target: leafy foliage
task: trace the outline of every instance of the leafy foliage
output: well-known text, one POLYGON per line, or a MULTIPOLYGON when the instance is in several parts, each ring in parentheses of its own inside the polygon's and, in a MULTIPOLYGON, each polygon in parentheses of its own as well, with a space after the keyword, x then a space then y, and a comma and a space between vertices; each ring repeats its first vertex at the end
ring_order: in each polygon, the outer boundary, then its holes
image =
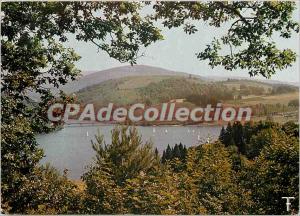
POLYGON ((2 175, 1 182, 3 186, 2 191, 2 201, 12 213, 23 213, 27 206, 33 205, 34 200, 22 193, 22 188, 26 187, 28 180, 33 178, 33 171, 44 154, 38 149, 34 134, 54 130, 56 125, 50 125, 46 116, 47 107, 56 101, 70 101, 74 99, 64 94, 54 95, 50 92, 50 87, 57 88, 76 78, 80 71, 76 68, 74 63, 80 59, 73 49, 66 47, 64 43, 67 39, 67 33, 75 34, 77 40, 90 41, 113 57, 122 62, 127 61, 135 63, 140 46, 148 46, 151 42, 161 39, 160 31, 152 25, 151 21, 139 15, 140 3, 129 3, 79 2, 6 2, 1 5, 3 14, 1 26, 1 91, 2 95, 1 100, 2 107, 1 112, 1 128, 3 136, 1 136, 1 165, 2 175), (36 102, 29 98, 29 94, 36 96, 40 100, 36 102), (95 15, 101 12, 101 16, 95 15))
POLYGON ((247 123, 243 125, 239 122, 234 122, 234 124, 228 123, 227 129, 222 128, 220 133, 219 140, 226 146, 230 146, 234 145, 238 148, 238 152, 242 154, 247 156, 248 158, 252 159, 258 156, 263 148, 264 147, 271 144, 272 140, 269 139, 270 132, 274 130, 278 130, 280 132, 284 132, 286 135, 294 137, 299 137, 299 128, 298 124, 292 122, 288 122, 282 125, 272 122, 262 122, 262 121, 255 124, 251 123, 247 123))
POLYGON ((268 138, 265 142, 270 142, 264 146, 256 160, 251 164, 249 164, 243 172, 243 176, 245 187, 251 189, 253 199, 256 204, 253 214, 286 214, 286 208, 285 203, 282 202, 282 198, 288 194, 295 197, 295 201, 293 201, 292 210, 293 214, 299 211, 297 203, 299 202, 299 159, 299 149, 298 147, 299 139, 288 135, 281 131, 274 129, 270 129, 268 133, 268 138))
MULTIPOLYGON (((122 127, 124 128, 115 128, 112 132, 112 140, 110 144, 106 144, 102 136, 100 135, 96 137, 96 142, 92 144, 93 148, 96 152, 96 166, 101 168, 105 165, 108 165, 112 173, 113 179, 117 184, 121 185, 125 182, 127 178, 132 178, 142 171, 146 172, 158 163, 157 156, 153 150, 151 143, 146 143, 142 145, 141 137, 137 134, 137 130, 134 128, 122 127)), ((96 167, 91 169, 97 169, 96 167)))
MULTIPOLYGON (((60 175, 52 168, 37 165, 44 153, 39 149, 35 139, 35 133, 48 132, 56 128, 45 117, 47 107, 56 101, 74 101, 73 97, 63 94, 53 95, 48 87, 57 88, 76 78, 80 72, 74 65, 80 58, 72 49, 65 46, 68 34, 74 34, 77 40, 94 43, 99 49, 106 51, 108 55, 122 62, 136 63, 140 48, 163 38, 160 31, 154 24, 155 20, 162 19, 163 25, 170 28, 184 25, 184 31, 189 34, 196 33, 197 29, 188 20, 204 20, 216 28, 226 23, 232 24, 223 37, 214 40, 205 50, 196 56, 201 60, 208 60, 212 67, 220 65, 229 70, 240 68, 248 70, 251 77, 260 74, 268 78, 278 70, 288 67, 295 61, 296 55, 291 49, 278 49, 271 38, 275 33, 286 39, 299 30, 298 24, 291 19, 296 3, 288 2, 234 2, 230 4, 223 2, 153 2, 154 14, 146 17, 141 15, 143 3, 121 2, 3 2, 2 6, 1 47, 1 173, 1 201, 5 213, 52 214, 90 213, 105 214, 127 213, 176 214, 244 214, 248 213, 265 214, 284 214, 284 205, 279 202, 281 196, 291 195, 298 198, 298 157, 299 127, 292 124, 281 126, 270 123, 261 123, 256 126, 235 124, 227 128, 225 133, 221 136, 224 145, 218 142, 189 149, 185 160, 181 161, 176 157, 166 164, 160 164, 158 154, 153 151, 150 144, 141 145, 141 139, 135 130, 116 129, 112 132, 112 145, 106 145, 101 135, 93 146, 98 158, 83 177, 86 187, 82 192, 64 175, 60 175), (29 93, 36 94, 39 99, 38 103, 29 98, 29 93), (223 54, 222 45, 229 45, 229 52, 223 54), (248 159, 238 155, 245 154, 248 159)), ((190 88, 189 92, 180 91, 184 97, 199 91, 210 91, 213 86, 208 85, 203 88, 196 84, 184 83, 190 88)), ((169 80, 162 83, 174 92, 174 86, 184 86, 180 81, 169 80)), ((153 84, 149 89, 150 95, 158 93, 153 84)), ((292 212, 298 212, 298 207, 294 204, 292 212)), ((164 95, 160 100, 167 100, 169 95, 164 95)), ((286 91, 281 88, 279 92, 286 91)))
POLYGON ((99 135, 96 138, 96 143, 92 143, 93 148, 96 152, 96 159, 95 164, 91 166, 88 172, 83 175, 83 179, 87 185, 86 194, 87 192, 87 197, 85 201, 87 208, 87 213, 92 214, 106 214, 121 213, 124 211, 123 194, 123 187, 126 183, 128 179, 132 179, 136 177, 141 173, 151 171, 154 167, 158 165, 158 160, 157 156, 153 150, 151 143, 146 143, 142 146, 141 138, 137 133, 135 128, 122 127, 124 128, 115 128, 112 132, 112 140, 111 144, 106 144, 103 139, 103 136, 99 135))
POLYGON ((27 214, 56 214, 60 213, 63 214, 78 213, 80 208, 81 194, 76 185, 67 178, 67 172, 65 172, 63 176, 56 170, 47 164, 46 166, 36 167, 30 179, 24 184, 26 186, 22 190, 18 202, 20 203, 29 202, 23 198, 26 197, 31 198, 29 205, 23 207, 27 214))
POLYGON ((197 54, 198 60, 207 60, 211 67, 221 66, 230 71, 240 68, 248 71, 251 76, 261 75, 267 78, 269 78, 279 70, 289 67, 296 59, 296 53, 290 49, 279 49, 276 45, 272 38, 275 34, 283 38, 290 38, 294 32, 299 33, 299 26, 297 22, 293 20, 292 15, 296 8, 295 2, 259 2, 237 1, 232 2, 220 1, 215 2, 159 2, 153 6, 156 13, 153 18, 161 21, 165 27, 171 28, 183 26, 184 31, 188 34, 193 34, 197 32, 196 21, 203 21, 210 25, 218 28, 223 27, 226 29, 225 34, 218 38, 214 38, 204 51, 197 54))
MULTIPOLYGON (((93 166, 84 177, 87 187, 84 202, 84 211, 100 214, 106 213, 131 214, 284 214, 286 210, 281 198, 287 194, 298 197, 298 158, 299 154, 297 146, 298 138, 290 128, 294 127, 291 123, 283 125, 271 123, 260 123, 256 125, 241 126, 247 128, 250 143, 262 143, 257 148, 256 157, 242 155, 236 145, 225 146, 219 141, 209 144, 205 144, 187 149, 187 154, 185 160, 175 157, 160 164, 153 165, 151 169, 138 172, 133 176, 129 177, 121 184, 115 180, 115 174, 110 163, 101 163, 103 166, 93 166)), ((114 155, 110 149, 102 149, 107 154, 101 153, 96 155, 114 155)), ((164 152, 174 153, 174 148, 168 147, 164 152)), ((298 206, 293 204, 293 213, 297 212, 298 206)), ((138 148, 130 150, 133 156, 138 148)), ((123 149, 121 145, 117 145, 113 148, 123 149)))

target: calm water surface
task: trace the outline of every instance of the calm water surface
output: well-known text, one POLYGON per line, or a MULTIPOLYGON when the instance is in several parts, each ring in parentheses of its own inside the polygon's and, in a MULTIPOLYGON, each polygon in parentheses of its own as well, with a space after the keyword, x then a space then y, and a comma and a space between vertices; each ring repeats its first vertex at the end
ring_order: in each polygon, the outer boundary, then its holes
MULTIPOLYGON (((43 148, 46 156, 41 162, 43 164, 48 162, 59 170, 68 169, 68 177, 75 179, 79 179, 81 175, 85 172, 85 167, 93 162, 93 159, 95 154, 91 146, 91 140, 95 140, 95 135, 99 132, 104 135, 105 143, 111 143, 111 130, 115 127, 110 125, 106 125, 104 126, 85 126, 77 127, 79 126, 67 127, 54 133, 39 135, 37 136, 37 140, 41 148, 43 148)), ((160 153, 166 148, 169 143, 171 147, 180 142, 188 147, 191 146, 195 146, 206 141, 209 137, 213 140, 218 137, 222 126, 161 126, 153 127, 149 126, 145 127, 141 126, 136 126, 137 130, 142 137, 143 141, 151 140, 160 153)))

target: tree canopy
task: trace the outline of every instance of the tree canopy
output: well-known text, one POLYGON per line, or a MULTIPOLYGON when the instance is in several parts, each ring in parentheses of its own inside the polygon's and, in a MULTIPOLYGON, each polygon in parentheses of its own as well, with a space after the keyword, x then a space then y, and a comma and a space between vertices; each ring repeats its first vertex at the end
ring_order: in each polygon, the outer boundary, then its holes
POLYGON ((172 28, 182 26, 187 34, 194 34, 202 29, 197 29, 194 21, 205 21, 208 25, 216 27, 225 27, 224 34, 214 36, 211 43, 207 45, 206 49, 196 54, 199 60, 207 60, 210 67, 221 66, 230 71, 237 69, 244 69, 249 72, 250 76, 261 75, 269 79, 277 71, 291 66, 296 59, 296 52, 288 48, 280 49, 273 39, 275 36, 283 38, 290 38, 294 32, 299 33, 299 24, 293 18, 293 13, 296 9, 296 2, 258 1, 213 1, 211 2, 159 2, 153 6, 156 12, 154 16, 156 20, 161 20, 165 27, 172 28))
POLYGON ((23 197, 23 202, 17 204, 20 191, 32 174, 35 167, 44 154, 38 149, 34 133, 47 132, 53 129, 52 125, 49 125, 46 116, 47 107, 56 100, 72 101, 72 97, 63 94, 53 95, 50 88, 57 88, 76 78, 80 72, 73 64, 80 58, 73 49, 65 46, 68 34, 75 34, 77 40, 90 41, 113 57, 121 61, 127 61, 131 63, 135 63, 140 46, 147 46, 151 43, 161 38, 160 31, 154 26, 150 20, 144 18, 139 14, 140 4, 124 2, 120 3, 116 2, 6 2, 2 4, 1 43, 1 89, 2 95, 1 102, 2 106, 1 113, 1 126, 2 134, 1 139, 2 196, 2 202, 14 207, 12 212, 19 212, 25 207, 27 199, 23 197), (33 101, 29 96, 30 92, 38 95, 39 101, 33 101))
MULTIPOLYGON (((296 59, 296 53, 289 49, 279 49, 272 38, 273 34, 283 38, 290 38, 294 31, 298 34, 299 26, 291 16, 296 7, 295 3, 289 2, 159 2, 152 3, 120 2, 5 2, 1 4, 2 13, 1 34, 1 145, 1 201, 6 211, 13 213, 27 212, 28 208, 33 211, 43 207, 40 203, 49 204, 50 213, 69 213, 73 207, 69 208, 55 204, 60 202, 63 196, 57 188, 57 194, 50 198, 33 196, 33 192, 44 195, 56 189, 45 180, 49 179, 68 192, 68 203, 77 201, 78 197, 69 194, 74 186, 65 177, 61 177, 52 170, 40 168, 37 164, 43 156, 42 150, 38 148, 35 138, 35 133, 48 132, 56 128, 45 118, 48 105, 57 101, 72 101, 74 97, 63 94, 54 95, 50 88, 57 88, 78 77, 80 72, 74 65, 80 58, 72 48, 66 46, 68 35, 73 34, 78 41, 90 42, 119 61, 135 64, 140 54, 139 50, 163 38, 157 23, 162 22, 165 27, 172 28, 183 26, 185 33, 196 34, 197 28, 189 21, 204 21, 213 27, 229 26, 222 36, 217 38, 196 56, 201 60, 207 60, 212 67, 221 65, 228 71, 240 68, 247 70, 251 76, 260 75, 268 78, 279 70, 289 67, 296 59), (154 8, 150 14, 144 15, 143 10, 146 7, 154 8), (37 94, 39 99, 35 101, 28 95, 37 94), (229 46, 227 52, 223 50, 225 46, 229 46)), ((106 174, 95 177, 98 183, 104 177, 106 184, 100 185, 96 195, 102 197, 104 213, 111 213, 115 209, 124 209, 118 202, 122 197, 119 193, 119 186, 106 174), (102 189, 109 186, 113 189, 109 196, 114 197, 115 203, 111 204, 102 189)), ((156 195, 168 198, 169 202, 154 212, 169 213, 190 211, 177 211, 177 206, 172 209, 164 211, 170 203, 178 203, 177 197, 163 192, 175 189, 161 183, 163 194, 156 195)), ((228 185, 219 189, 231 188, 232 184, 227 178, 231 173, 230 159, 224 159, 226 166, 224 177, 228 185)), ((141 175, 129 183, 128 191, 145 181, 141 175)), ((164 182, 181 178, 172 176, 164 176, 164 182)), ((226 207, 223 202, 221 210, 216 207, 214 212, 218 213, 226 207)), ((186 199, 197 200, 192 192, 186 199)), ((217 154, 207 146, 207 154, 217 154)), ((195 212, 205 212, 204 204, 195 212)), ((138 196, 143 198, 144 191, 137 191, 138 196)), ((147 209, 143 205, 146 201, 135 206, 147 209)), ((155 177, 151 177, 149 182, 156 182, 155 177)), ((185 202, 186 208, 194 202, 185 202)), ((227 155, 226 150, 221 146, 222 152, 227 155)), ((144 212, 137 209, 130 212, 144 212)), ((148 188, 158 188, 150 184, 148 188)), ((206 157, 198 160, 207 161, 206 157)), ((220 175, 219 183, 224 178, 220 175)), ((93 195, 90 202, 95 202, 93 195)), ((233 208, 232 212, 240 213, 233 208)))

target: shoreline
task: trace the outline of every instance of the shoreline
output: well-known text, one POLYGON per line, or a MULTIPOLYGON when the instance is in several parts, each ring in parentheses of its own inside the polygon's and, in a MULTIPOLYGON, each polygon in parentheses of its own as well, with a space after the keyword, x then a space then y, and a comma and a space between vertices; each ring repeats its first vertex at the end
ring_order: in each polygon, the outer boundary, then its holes
POLYGON ((209 123, 191 124, 184 124, 170 123, 152 124, 123 124, 114 122, 102 123, 99 122, 95 123, 71 123, 63 125, 62 128, 71 127, 80 127, 99 126, 130 126, 149 127, 163 127, 167 126, 174 127, 188 126, 193 127, 197 127, 216 126, 223 126, 228 124, 228 122, 220 123, 209 123))

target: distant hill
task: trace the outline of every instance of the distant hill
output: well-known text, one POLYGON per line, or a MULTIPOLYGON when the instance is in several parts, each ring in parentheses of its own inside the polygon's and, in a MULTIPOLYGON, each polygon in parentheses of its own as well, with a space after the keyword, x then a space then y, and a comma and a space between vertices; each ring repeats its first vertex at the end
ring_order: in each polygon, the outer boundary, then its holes
POLYGON ((250 100, 249 97, 280 95, 288 93, 299 92, 296 87, 289 85, 282 85, 266 83, 255 80, 242 80, 230 79, 223 81, 207 81, 200 78, 190 76, 158 75, 153 75, 151 76, 130 76, 107 80, 97 84, 88 86, 76 92, 75 93, 82 104, 91 103, 101 106, 105 105, 111 102, 117 105, 127 105, 135 103, 156 104, 170 101, 174 99, 185 99, 186 101, 196 105, 203 105, 209 103, 213 104, 218 101, 233 103, 231 101, 243 103, 250 100), (241 100, 243 97, 246 101, 241 100), (234 99, 239 99, 238 101, 234 99))
POLYGON ((63 90, 69 93, 74 92, 78 100, 81 104, 93 103, 97 108, 105 106, 109 103, 113 103, 118 106, 127 106, 134 103, 143 103, 147 105, 157 106, 159 104, 172 101, 182 101, 179 106, 190 107, 212 105, 220 102, 226 106, 252 106, 255 117, 257 121, 264 119, 268 116, 272 115, 276 116, 275 120, 279 122, 283 122, 291 120, 297 121, 297 114, 293 117, 286 117, 281 113, 285 112, 294 114, 298 112, 298 107, 292 104, 298 104, 299 99, 299 89, 292 84, 276 81, 264 81, 251 78, 232 77, 228 78, 223 77, 205 77, 179 72, 172 71, 160 68, 141 65, 114 68, 107 70, 96 72, 83 76, 77 81, 69 83, 63 90))
POLYGON ((113 68, 106 70, 96 72, 80 77, 78 80, 68 83, 61 89, 68 93, 74 92, 92 85, 98 84, 104 81, 116 79, 125 77, 140 76, 171 76, 188 77, 190 76, 198 78, 208 80, 203 77, 196 75, 191 75, 187 73, 182 72, 178 72, 156 67, 141 65, 136 65, 132 66, 125 66, 113 68))
MULTIPOLYGON (((81 76, 78 80, 70 82, 61 88, 66 92, 69 93, 75 92, 86 87, 101 83, 101 82, 125 77, 142 76, 170 76, 185 77, 189 77, 198 78, 205 81, 225 81, 229 78, 219 76, 210 76, 206 77, 198 75, 191 74, 183 72, 173 71, 157 67, 142 65, 136 65, 132 66, 127 66, 117 67, 105 70, 92 72, 92 73, 87 75, 81 76)), ((290 83, 270 80, 259 80, 252 78, 235 77, 231 77, 230 79, 242 80, 246 80, 260 82, 266 84, 290 85, 297 86, 300 84, 297 82, 290 83)))
POLYGON ((154 104, 162 102, 166 102, 174 98, 182 98, 191 94, 195 91, 199 92, 202 88, 202 85, 207 82, 200 79, 199 78, 169 75, 154 75, 150 76, 133 76, 107 80, 100 83, 83 88, 76 92, 75 93, 81 103, 92 103, 100 105, 104 105, 110 102, 120 105, 125 105, 140 102, 150 104, 154 104))
POLYGON ((237 77, 232 77, 214 76, 206 76, 205 78, 212 81, 225 81, 229 79, 232 80, 245 80, 254 81, 267 84, 271 84, 286 85, 290 85, 298 87, 299 86, 299 82, 287 82, 275 80, 263 79, 257 79, 253 77, 252 78, 248 77, 241 77, 235 76, 237 77))
MULTIPOLYGON (((233 77, 228 78, 224 77, 210 76, 206 77, 198 75, 183 72, 173 71, 157 67, 142 65, 136 65, 132 66, 127 66, 117 67, 105 70, 91 72, 87 75, 83 75, 75 81, 71 81, 64 86, 60 88, 67 93, 73 93, 77 92, 81 90, 86 90, 87 87, 91 87, 91 90, 98 85, 102 88, 101 86, 102 84, 106 85, 106 89, 111 90, 109 85, 104 83, 107 81, 114 81, 119 80, 119 81, 123 78, 132 78, 126 81, 127 85, 131 85, 131 88, 146 87, 146 84, 149 84, 153 81, 161 81, 167 78, 183 78, 196 79, 199 81, 209 83, 214 83, 218 82, 223 84, 228 87, 237 87, 241 84, 244 84, 252 86, 258 86, 262 87, 266 90, 275 86, 286 85, 294 86, 298 86, 298 83, 289 83, 277 81, 267 80, 258 80, 253 78, 233 77), (140 78, 133 78, 138 76, 140 78)), ((29 96, 32 100, 36 101, 40 100, 38 95, 30 92, 29 96)), ((57 93, 59 89, 52 89, 53 93, 57 93)), ((149 87, 154 88, 158 86, 152 85, 149 87)), ((169 92, 173 95, 174 90, 169 92)), ((160 85, 165 83, 162 82, 160 85)))

